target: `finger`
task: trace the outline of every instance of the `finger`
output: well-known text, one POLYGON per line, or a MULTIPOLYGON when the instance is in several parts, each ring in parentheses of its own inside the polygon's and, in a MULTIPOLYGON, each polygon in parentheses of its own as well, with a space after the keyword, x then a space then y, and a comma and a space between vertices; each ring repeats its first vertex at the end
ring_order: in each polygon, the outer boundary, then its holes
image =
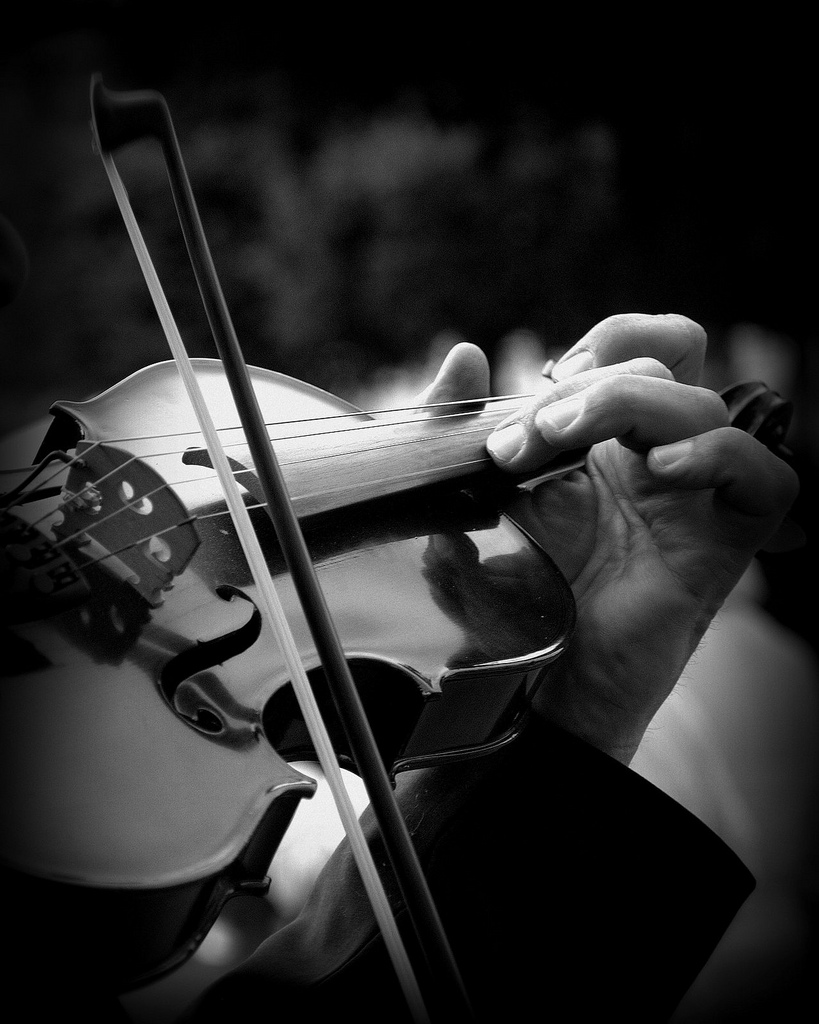
POLYGON ((556 448, 573 448, 615 438, 623 445, 638 451, 646 451, 657 445, 662 445, 728 424, 730 415, 725 404, 714 391, 660 378, 644 378, 628 375, 616 375, 602 380, 564 400, 543 406, 535 415, 535 426, 547 443, 556 448))
POLYGON ((553 380, 560 381, 589 369, 622 362, 640 356, 652 357, 668 367, 675 379, 683 383, 697 384, 701 378, 707 344, 707 335, 700 325, 684 316, 676 314, 656 315, 634 313, 613 315, 599 323, 569 349, 553 367, 550 374, 553 380))
MULTIPOLYGON (((568 434, 556 442, 554 435, 542 431, 536 423, 541 410, 553 404, 561 406, 607 380, 620 377, 664 379, 673 383, 671 372, 661 363, 651 358, 638 358, 625 363, 593 369, 573 376, 559 383, 545 382, 531 401, 501 422, 487 441, 487 449, 497 465, 514 473, 527 472, 548 464, 559 452, 575 445, 567 445, 568 434)), ((582 442, 578 442, 578 448, 586 445, 582 442)))
POLYGON ((466 342, 461 342, 454 346, 446 356, 434 380, 416 399, 418 405, 432 407, 428 410, 430 415, 442 415, 455 410, 447 408, 448 404, 485 398, 489 395, 490 381, 490 370, 488 360, 484 352, 476 345, 466 342))
POLYGON ((654 448, 648 453, 647 466, 653 475, 670 486, 692 490, 714 488, 725 503, 736 511, 756 520, 760 533, 751 546, 760 547, 771 536, 796 499, 799 489, 798 476, 791 467, 748 433, 733 427, 724 427, 654 448))

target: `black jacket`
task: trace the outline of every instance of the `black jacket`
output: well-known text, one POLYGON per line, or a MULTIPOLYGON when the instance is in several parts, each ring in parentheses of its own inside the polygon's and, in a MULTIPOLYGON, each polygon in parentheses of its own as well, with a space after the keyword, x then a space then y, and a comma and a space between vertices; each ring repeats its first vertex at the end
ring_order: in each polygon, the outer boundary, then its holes
MULTIPOLYGON (((626 767, 571 737, 532 719, 521 737, 499 755, 415 774, 399 787, 399 798, 478 1021, 604 1021, 623 1017, 631 1022, 667 1020, 754 885, 750 873, 719 838, 683 808, 626 767)), ((186 1019, 197 1024, 275 1016, 279 1019, 330 1020, 347 1016, 358 1024, 409 1021, 408 1012, 346 843, 342 843, 323 871, 312 896, 297 919, 263 943, 247 961, 212 985, 186 1019)), ((414 940, 396 894, 390 892, 411 954, 414 940)))

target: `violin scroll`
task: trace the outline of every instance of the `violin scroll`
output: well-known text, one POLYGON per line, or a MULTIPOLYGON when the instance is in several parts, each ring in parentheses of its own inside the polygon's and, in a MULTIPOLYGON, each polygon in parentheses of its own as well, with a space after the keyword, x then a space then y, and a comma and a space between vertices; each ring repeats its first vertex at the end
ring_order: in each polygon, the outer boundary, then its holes
MULTIPOLYGON (((784 443, 793 415, 793 403, 780 395, 761 381, 743 381, 725 389, 719 393, 728 408, 731 419, 731 425, 752 435, 785 462, 792 463, 794 454, 784 443)), ((803 547, 806 543, 806 536, 802 527, 786 516, 775 535, 762 550, 768 553, 787 552, 803 547)))
POLYGON ((726 388, 719 393, 728 408, 732 425, 752 435, 772 451, 787 461, 791 453, 783 444, 793 416, 793 403, 781 396, 761 381, 745 381, 726 388))

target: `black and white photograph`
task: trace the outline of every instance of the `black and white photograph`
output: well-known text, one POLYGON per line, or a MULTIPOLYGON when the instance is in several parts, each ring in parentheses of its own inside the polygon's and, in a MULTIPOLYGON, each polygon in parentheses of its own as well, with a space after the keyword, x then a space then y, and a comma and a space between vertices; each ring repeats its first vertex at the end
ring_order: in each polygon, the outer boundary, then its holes
POLYGON ((819 1016, 819 629, 815 616, 819 393, 817 90, 809 18, 644 13, 562 9, 335 9, 127 0, 8 4, 0 37, 0 650, 0 838, 6 998, 12 1014, 45 1024, 229 1024, 267 1020, 372 1024, 806 1024, 819 1016))

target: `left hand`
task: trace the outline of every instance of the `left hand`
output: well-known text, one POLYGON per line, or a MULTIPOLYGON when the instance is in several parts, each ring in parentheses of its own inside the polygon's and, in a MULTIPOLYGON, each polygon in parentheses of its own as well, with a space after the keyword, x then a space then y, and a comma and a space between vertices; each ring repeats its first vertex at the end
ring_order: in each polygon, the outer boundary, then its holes
MULTIPOLYGON (((572 643, 538 695, 537 710, 555 723, 628 764, 650 720, 671 691, 713 617, 758 550, 774 534, 796 496, 798 483, 793 470, 747 433, 729 426, 727 408, 716 393, 699 385, 706 348, 705 332, 687 317, 627 314, 606 319, 570 349, 530 401, 506 420, 489 440, 487 448, 499 467, 516 473, 544 466, 560 451, 592 445, 584 469, 548 483, 521 497, 513 513, 555 560, 573 588, 578 615, 572 643)), ((481 351, 463 344, 450 353, 433 385, 423 395, 427 402, 482 396, 489 377, 481 351)))

